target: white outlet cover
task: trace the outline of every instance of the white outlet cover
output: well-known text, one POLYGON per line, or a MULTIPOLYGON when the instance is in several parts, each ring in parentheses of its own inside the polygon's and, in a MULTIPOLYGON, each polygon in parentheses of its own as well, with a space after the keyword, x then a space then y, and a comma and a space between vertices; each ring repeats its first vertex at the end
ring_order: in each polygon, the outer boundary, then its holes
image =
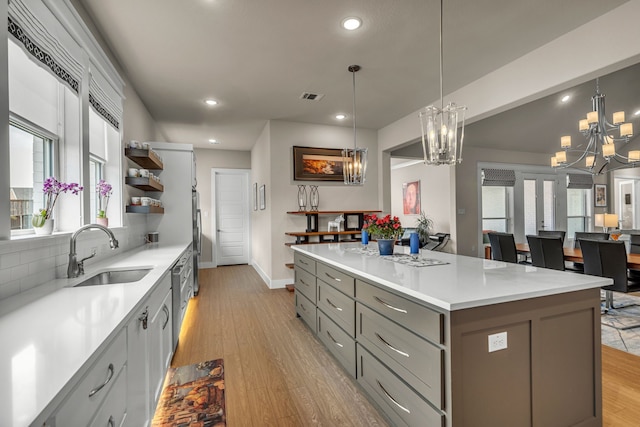
POLYGON ((506 349, 508 347, 507 342, 507 332, 499 332, 501 333, 492 334, 488 336, 488 352, 494 352, 500 350, 506 349))

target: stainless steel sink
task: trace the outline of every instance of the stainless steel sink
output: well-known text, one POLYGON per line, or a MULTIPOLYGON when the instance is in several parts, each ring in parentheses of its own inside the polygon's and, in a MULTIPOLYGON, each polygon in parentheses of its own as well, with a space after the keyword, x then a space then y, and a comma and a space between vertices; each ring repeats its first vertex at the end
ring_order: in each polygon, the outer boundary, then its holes
POLYGON ((115 270, 98 273, 73 286, 75 287, 101 285, 104 285, 120 283, 126 283, 137 282, 147 275, 151 269, 145 269, 115 270))

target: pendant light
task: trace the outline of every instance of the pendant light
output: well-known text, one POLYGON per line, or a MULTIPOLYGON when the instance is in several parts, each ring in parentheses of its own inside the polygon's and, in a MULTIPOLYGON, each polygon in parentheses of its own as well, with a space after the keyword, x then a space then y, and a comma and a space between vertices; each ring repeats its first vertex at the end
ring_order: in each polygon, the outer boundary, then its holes
POLYGON ((445 107, 443 101, 443 0, 440 0, 440 28, 439 33, 440 55, 440 107, 432 105, 424 108, 419 113, 421 124, 422 143, 425 163, 431 165, 454 165, 462 162, 461 154, 464 135, 464 118, 465 106, 458 106, 452 102, 445 107), (457 128, 460 121, 460 129, 457 128))
POLYGON ((367 148, 357 148, 356 131, 356 96, 355 73, 362 68, 358 65, 352 65, 348 67, 348 71, 352 73, 353 91, 353 141, 354 145, 353 149, 346 148, 342 150, 343 164, 343 171, 344 183, 347 185, 364 185, 367 165, 367 148))

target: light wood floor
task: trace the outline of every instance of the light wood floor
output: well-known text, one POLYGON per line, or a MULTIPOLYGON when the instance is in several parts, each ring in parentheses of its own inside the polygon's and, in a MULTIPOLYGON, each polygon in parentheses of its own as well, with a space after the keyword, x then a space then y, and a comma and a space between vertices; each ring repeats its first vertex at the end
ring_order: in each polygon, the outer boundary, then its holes
MULTIPOLYGON (((232 266, 200 270, 200 295, 190 302, 172 366, 179 366, 219 358, 224 358, 228 426, 307 426, 314 425, 337 426, 387 426, 386 422, 371 405, 353 382, 295 315, 293 307, 293 294, 283 290, 269 290, 251 266, 232 266)), ((603 427, 640 426, 640 357, 604 346, 602 350, 603 372, 603 427)))

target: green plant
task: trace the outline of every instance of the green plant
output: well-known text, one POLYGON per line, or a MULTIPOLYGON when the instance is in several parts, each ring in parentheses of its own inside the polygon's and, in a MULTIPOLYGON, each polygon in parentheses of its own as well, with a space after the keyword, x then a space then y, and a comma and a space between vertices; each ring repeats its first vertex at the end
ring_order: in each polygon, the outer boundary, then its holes
POLYGON ((374 214, 370 216, 365 216, 366 221, 363 227, 365 229, 371 234, 371 236, 377 239, 394 239, 399 237, 402 233, 402 229, 401 224, 397 216, 391 218, 391 215, 387 215, 381 218, 379 218, 374 214))
POLYGON ((426 242, 433 230, 433 224, 434 226, 433 220, 426 216, 426 215, 422 210, 416 222, 416 229, 421 241, 426 242))

